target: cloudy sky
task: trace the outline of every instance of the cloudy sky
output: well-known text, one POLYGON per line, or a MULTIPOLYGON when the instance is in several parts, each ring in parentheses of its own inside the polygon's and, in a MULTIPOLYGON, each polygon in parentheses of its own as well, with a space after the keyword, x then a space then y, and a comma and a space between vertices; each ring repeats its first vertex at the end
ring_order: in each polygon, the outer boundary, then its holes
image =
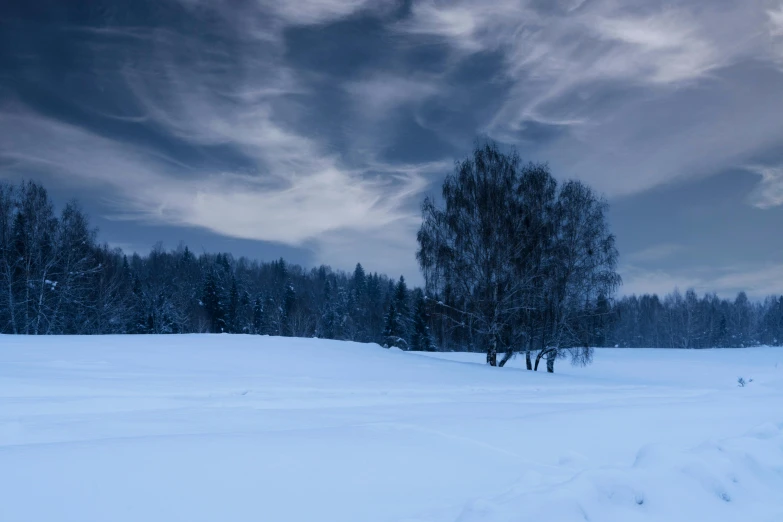
POLYGON ((171 248, 184 241, 196 251, 228 251, 261 259, 283 257, 307 265, 325 263, 348 270, 359 260, 368 269, 420 280, 414 256, 422 195, 436 192, 456 159, 467 155, 478 136, 488 136, 519 151, 525 160, 548 161, 558 179, 581 178, 606 195, 611 205, 611 223, 619 244, 625 293, 693 288, 728 295, 745 288, 753 296, 783 291, 783 5, 780 0, 640 1, 568 0, 420 0, 105 0, 83 1, 40 0, 2 3, 0 10, 0 179, 35 179, 47 185, 57 204, 78 197, 108 243, 144 253, 158 240, 171 248))

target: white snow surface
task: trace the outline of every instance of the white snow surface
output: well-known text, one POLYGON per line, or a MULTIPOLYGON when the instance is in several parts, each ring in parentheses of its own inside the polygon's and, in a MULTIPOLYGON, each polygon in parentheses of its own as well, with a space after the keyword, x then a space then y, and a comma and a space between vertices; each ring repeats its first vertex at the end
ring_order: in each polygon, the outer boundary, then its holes
POLYGON ((174 521, 355 522, 571 522, 664 522, 783 521, 783 348, 696 350, 598 349, 592 366, 577 369, 559 361, 554 375, 525 371, 523 359, 515 359, 505 368, 488 368, 480 354, 415 354, 366 344, 291 338, 192 335, 188 336, 0 337, 0 522, 170 522, 174 521), (739 376, 754 380, 744 387, 736 385, 739 376))

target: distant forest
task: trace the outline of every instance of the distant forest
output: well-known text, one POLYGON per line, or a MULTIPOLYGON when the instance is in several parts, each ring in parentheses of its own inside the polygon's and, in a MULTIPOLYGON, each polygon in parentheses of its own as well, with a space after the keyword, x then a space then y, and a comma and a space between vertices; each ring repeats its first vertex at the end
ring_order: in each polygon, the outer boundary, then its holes
MULTIPOLYGON (((443 299, 425 295, 424 289, 407 287, 405 280, 367 271, 360 263, 349 273, 322 266, 308 270, 280 259, 264 263, 221 253, 196 255, 184 245, 170 251, 156 245, 147 256, 129 255, 98 242, 96 233, 76 201, 68 204, 57 214, 43 186, 33 182, 24 182, 18 185, 0 184, 0 332, 7 334, 167 334, 212 332, 309 337, 368 342, 414 350, 457 350, 484 351, 467 321, 454 320, 455 314, 444 313, 443 299)), ((683 295, 676 291, 660 299, 657 295, 630 296, 615 300, 605 295, 598 303, 583 341, 590 346, 699 348, 783 345, 783 297, 771 296, 761 302, 750 301, 743 292, 730 301, 711 294, 700 297, 690 289, 683 295)))

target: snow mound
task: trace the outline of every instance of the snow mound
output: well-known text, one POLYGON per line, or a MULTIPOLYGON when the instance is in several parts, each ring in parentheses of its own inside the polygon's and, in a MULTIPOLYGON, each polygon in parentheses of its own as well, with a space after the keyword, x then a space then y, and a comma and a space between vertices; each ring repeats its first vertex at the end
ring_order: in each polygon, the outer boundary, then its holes
POLYGON ((660 445, 647 445, 640 449, 633 464, 628 467, 608 467, 582 470, 561 483, 531 488, 528 482, 491 499, 482 499, 471 502, 454 522, 519 522, 533 520, 540 522, 579 522, 590 521, 613 522, 647 522, 654 521, 683 522, 729 520, 751 520, 759 522, 778 522, 783 520, 783 504, 780 497, 783 492, 783 425, 767 423, 751 431, 745 436, 702 444, 688 451, 680 451, 660 445))

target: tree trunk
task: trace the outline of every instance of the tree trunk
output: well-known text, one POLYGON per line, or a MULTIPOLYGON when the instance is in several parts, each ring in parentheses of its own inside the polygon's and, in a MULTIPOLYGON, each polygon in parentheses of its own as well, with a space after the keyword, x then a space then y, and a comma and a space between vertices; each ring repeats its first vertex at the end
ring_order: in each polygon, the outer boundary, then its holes
POLYGON ((489 348, 487 352, 487 363, 491 366, 497 366, 497 353, 496 349, 492 348, 489 348))
POLYGON ((34 333, 39 336, 41 329, 41 325, 42 317, 44 313, 44 302, 45 294, 47 286, 47 271, 44 271, 40 278, 40 287, 38 292, 37 305, 37 309, 34 333))
POLYGON ((497 366, 497 340, 493 335, 487 354, 487 363, 491 366, 497 366))
POLYGON ((505 364, 512 358, 513 354, 514 353, 512 349, 509 349, 504 355, 504 356, 501 360, 498 366, 503 368, 505 364))
POLYGON ((540 346, 540 350, 536 357, 534 367, 534 371, 537 371, 541 358, 546 354, 548 350, 547 345, 547 339, 542 331, 540 346))
POLYGON ((551 349, 547 355, 547 372, 550 373, 554 373, 554 363, 556 358, 557 352, 551 349))
POLYGON ((526 352, 526 364, 527 370, 532 370, 533 368, 531 358, 531 351, 529 348, 526 352))
POLYGON ((7 288, 8 306, 10 317, 10 321, 13 334, 18 334, 18 331, 16 317, 16 310, 14 297, 13 278, 12 271, 8 268, 5 269, 7 282, 7 288))
POLYGON ((24 313, 25 329, 24 333, 29 336, 30 332, 30 328, 31 324, 30 315, 30 302, 31 298, 30 293, 30 289, 32 285, 30 275, 31 271, 28 267, 25 274, 25 304, 24 313))
POLYGON ((541 359, 547 352, 547 350, 542 349, 537 355, 535 360, 534 371, 537 371, 541 359))

